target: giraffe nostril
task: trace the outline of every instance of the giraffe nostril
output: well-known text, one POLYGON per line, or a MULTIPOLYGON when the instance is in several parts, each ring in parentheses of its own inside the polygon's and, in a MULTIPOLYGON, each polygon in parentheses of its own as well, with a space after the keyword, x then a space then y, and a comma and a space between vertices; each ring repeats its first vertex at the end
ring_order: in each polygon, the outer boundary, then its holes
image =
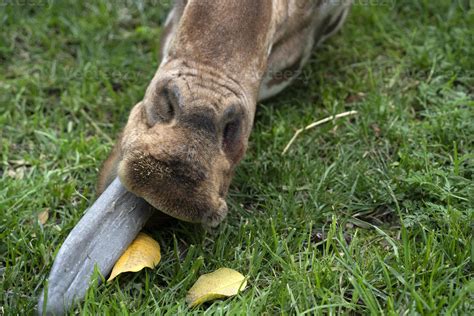
POLYGON ((151 128, 158 123, 168 123, 174 119, 176 115, 179 108, 179 100, 180 96, 179 91, 175 86, 171 88, 166 86, 160 88, 154 93, 152 97, 145 98, 144 103, 144 107, 148 126, 151 128))

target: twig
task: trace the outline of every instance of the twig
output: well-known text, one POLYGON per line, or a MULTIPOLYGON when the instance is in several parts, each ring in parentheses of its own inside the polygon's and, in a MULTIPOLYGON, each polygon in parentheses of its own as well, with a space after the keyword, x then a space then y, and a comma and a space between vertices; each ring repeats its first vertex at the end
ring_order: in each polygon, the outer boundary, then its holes
POLYGON ((104 132, 102 130, 94 121, 84 110, 85 109, 80 109, 81 114, 87 119, 87 120, 101 136, 105 138, 108 142, 113 143, 113 140, 104 132))
POLYGON ((294 135, 288 143, 282 152, 282 155, 286 155, 285 154, 296 139, 301 132, 302 134, 302 132, 316 127, 332 120, 333 120, 344 117, 354 115, 358 113, 357 111, 349 111, 334 115, 333 115, 313 123, 307 126, 296 131, 294 135))

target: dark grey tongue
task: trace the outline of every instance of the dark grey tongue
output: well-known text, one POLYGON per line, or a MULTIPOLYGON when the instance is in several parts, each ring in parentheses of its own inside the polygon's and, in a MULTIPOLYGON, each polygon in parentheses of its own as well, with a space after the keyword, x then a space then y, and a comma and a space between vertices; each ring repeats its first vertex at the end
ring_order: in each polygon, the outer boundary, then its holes
POLYGON ((38 303, 38 315, 63 315, 76 300, 82 300, 90 284, 95 265, 103 276, 107 276, 120 256, 134 239, 153 213, 153 209, 142 199, 127 191, 117 177, 100 196, 69 234, 57 254, 49 276, 47 288, 43 290, 38 303))

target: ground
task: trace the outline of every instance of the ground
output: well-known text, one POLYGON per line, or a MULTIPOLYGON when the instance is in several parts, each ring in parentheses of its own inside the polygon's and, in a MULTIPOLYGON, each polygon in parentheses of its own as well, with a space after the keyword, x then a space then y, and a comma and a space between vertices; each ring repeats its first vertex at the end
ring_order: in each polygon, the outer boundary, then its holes
MULTIPOLYGON (((248 153, 238 169, 228 199, 230 214, 215 235, 198 226, 181 223, 148 231, 162 246, 162 261, 156 269, 121 276, 112 283, 93 287, 75 311, 86 314, 173 314, 180 313, 233 314, 427 314, 474 314, 473 245, 474 171, 474 56, 473 41, 474 15, 468 1, 357 1, 343 30, 315 52, 300 78, 284 93, 259 105, 248 153), (198 275, 222 267, 234 268, 249 277, 249 288, 238 296, 189 310, 183 299, 198 275), (285 155, 280 154, 296 130, 324 117, 355 109, 359 113, 301 133, 285 155)), ((94 187, 101 162, 105 159, 133 104, 140 100, 158 64, 158 41, 168 1, 34 1, 0 1, 0 140, 1 144, 0 189, 0 314, 31 315, 60 244, 95 198, 94 187), (38 214, 47 210, 50 218, 40 225, 38 214)))

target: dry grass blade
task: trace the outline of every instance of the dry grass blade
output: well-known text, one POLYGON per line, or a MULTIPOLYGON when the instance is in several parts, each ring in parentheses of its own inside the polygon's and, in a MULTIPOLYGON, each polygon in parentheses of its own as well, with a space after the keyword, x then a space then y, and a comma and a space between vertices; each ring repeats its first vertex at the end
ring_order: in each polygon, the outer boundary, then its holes
POLYGON ((358 113, 357 111, 348 111, 335 115, 333 115, 313 123, 307 126, 296 131, 294 135, 288 143, 282 152, 282 156, 283 155, 287 152, 298 136, 298 135, 304 131, 311 129, 328 122, 336 119, 348 116, 354 115, 358 113))
POLYGON ((84 109, 80 109, 80 112, 98 133, 108 141, 108 142, 113 144, 114 142, 112 138, 105 133, 87 113, 84 109))

